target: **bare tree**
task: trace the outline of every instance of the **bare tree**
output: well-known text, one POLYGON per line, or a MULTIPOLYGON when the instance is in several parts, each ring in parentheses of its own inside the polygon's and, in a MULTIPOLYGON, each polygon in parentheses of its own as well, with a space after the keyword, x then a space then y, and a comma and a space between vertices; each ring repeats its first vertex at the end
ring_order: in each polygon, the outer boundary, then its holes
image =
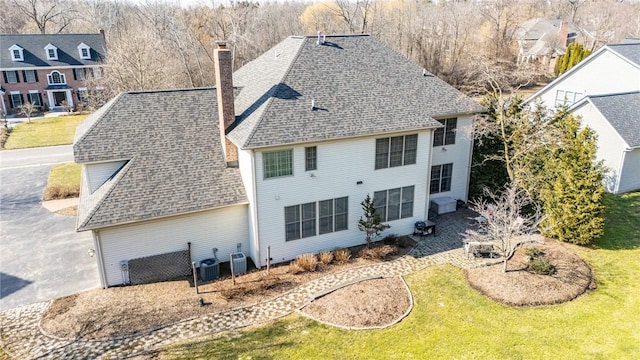
POLYGON ((61 0, 14 0, 13 5, 34 22, 41 34, 47 34, 48 26, 57 25, 57 33, 63 32, 74 20, 78 19, 77 13, 72 2, 61 0))
POLYGON ((464 235, 464 241, 469 242, 491 243, 498 249, 503 259, 503 271, 507 272, 507 263, 519 246, 526 243, 537 242, 539 238, 535 235, 542 218, 541 211, 526 193, 522 192, 515 183, 509 183, 501 195, 486 191, 490 201, 479 200, 471 204, 471 210, 476 211, 480 216, 477 228, 468 229, 464 235), (524 208, 534 206, 534 211, 527 214, 523 212, 524 208))
POLYGON ((27 122, 31 124, 31 117, 34 113, 38 111, 38 107, 32 102, 27 102, 29 103, 25 103, 19 107, 19 114, 27 117, 27 122))

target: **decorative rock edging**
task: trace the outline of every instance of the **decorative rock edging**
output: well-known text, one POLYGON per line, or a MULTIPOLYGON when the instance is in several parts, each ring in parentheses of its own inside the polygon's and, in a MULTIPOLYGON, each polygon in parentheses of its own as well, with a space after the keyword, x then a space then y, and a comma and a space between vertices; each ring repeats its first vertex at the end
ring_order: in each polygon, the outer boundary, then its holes
MULTIPOLYGON (((337 324, 322 320, 302 311, 302 308, 310 304, 308 304, 295 311, 300 315, 325 325, 339 328, 347 330, 377 330, 391 327, 397 324, 409 315, 413 308, 414 304, 413 297, 409 288, 403 276, 398 276, 402 283, 407 293, 409 301, 409 305, 404 313, 388 324, 384 325, 365 327, 350 327, 337 324)), ((319 296, 316 299, 339 289, 364 281, 384 278, 380 276, 378 277, 373 277, 369 279, 362 279, 340 287, 319 296)))
MULTIPOLYGON (((309 282, 267 301, 183 320, 169 325, 128 336, 95 340, 64 339, 53 336, 44 332, 39 321, 51 302, 38 303, 18 308, 0 312, 0 320, 2 324, 0 331, 0 339, 3 348, 8 355, 21 359, 37 358, 42 359, 79 358, 86 359, 109 358, 125 358, 155 350, 174 342, 186 340, 219 332, 268 322, 281 318, 301 309, 322 294, 367 278, 401 276, 421 270, 429 266, 449 263, 459 267, 474 267, 477 263, 466 258, 462 247, 440 248, 445 242, 434 242, 418 241, 417 245, 411 250, 410 254, 389 262, 366 265, 331 274, 309 282)), ((387 327, 396 324, 409 314, 413 306, 413 300, 410 294, 411 307, 405 314, 387 327)), ((406 282, 402 279, 408 292, 410 293, 406 282)), ((448 239, 447 245, 451 246, 452 240, 448 239)))

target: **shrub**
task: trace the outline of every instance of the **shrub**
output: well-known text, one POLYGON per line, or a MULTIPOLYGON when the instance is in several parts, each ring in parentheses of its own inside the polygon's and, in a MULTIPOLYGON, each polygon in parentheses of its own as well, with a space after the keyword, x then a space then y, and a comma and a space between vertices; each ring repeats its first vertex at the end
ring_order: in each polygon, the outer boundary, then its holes
POLYGON ((70 186, 58 185, 48 186, 44 195, 44 200, 63 199, 68 198, 79 197, 79 186, 70 186))
POLYGON ((383 238, 383 243, 386 245, 396 245, 397 243, 398 238, 396 234, 389 234, 383 238))
POLYGON ((360 252, 360 257, 364 259, 382 260, 389 255, 397 254, 397 246, 393 245, 382 245, 384 246, 379 246, 368 248, 363 248, 360 252))
POLYGON ((319 259, 322 264, 326 265, 332 262, 334 257, 333 253, 329 251, 322 251, 318 256, 319 259))
POLYGON ((296 261, 291 261, 288 268, 288 272, 295 275, 296 274, 303 272, 304 272, 304 269, 301 268, 296 261))
POLYGON ((556 270, 555 266, 548 261, 544 256, 538 256, 531 259, 528 263, 528 269, 532 272, 537 274, 546 275, 551 275, 555 274, 556 270))
POLYGON ((537 247, 530 247, 525 249, 525 254, 531 259, 545 255, 544 254, 544 252, 540 249, 537 247))
POLYGON ((351 252, 347 249, 337 249, 333 251, 333 255, 335 260, 338 264, 343 264, 348 263, 351 257, 351 252))
POLYGON ((318 264, 318 261, 315 255, 310 253, 306 253, 306 254, 299 255, 294 261, 295 261, 296 265, 302 269, 304 271, 311 271, 309 272, 315 271, 318 264))
POLYGON ((404 249, 405 248, 410 248, 414 247, 416 243, 414 240, 407 236, 404 236, 397 238, 397 246, 404 249))
POLYGON ((0 148, 3 149, 6 142, 8 140, 11 129, 8 128, 3 125, 0 129, 0 148))

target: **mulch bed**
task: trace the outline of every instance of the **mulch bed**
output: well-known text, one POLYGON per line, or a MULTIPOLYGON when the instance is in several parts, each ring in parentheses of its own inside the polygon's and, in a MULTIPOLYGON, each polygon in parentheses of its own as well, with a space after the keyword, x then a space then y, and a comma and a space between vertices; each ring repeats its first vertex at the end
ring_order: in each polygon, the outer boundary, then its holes
POLYGON ((518 249, 512 258, 508 262, 507 272, 503 272, 503 263, 466 270, 466 277, 470 285, 484 295, 500 303, 511 306, 531 306, 548 305, 562 303, 572 300, 589 290, 595 288, 595 282, 590 267, 585 262, 566 246, 555 240, 546 239, 543 244, 529 244, 518 249), (525 253, 526 248, 534 246, 542 250, 551 264, 555 265, 556 273, 552 275, 542 275, 531 272, 527 269, 528 257, 525 253))

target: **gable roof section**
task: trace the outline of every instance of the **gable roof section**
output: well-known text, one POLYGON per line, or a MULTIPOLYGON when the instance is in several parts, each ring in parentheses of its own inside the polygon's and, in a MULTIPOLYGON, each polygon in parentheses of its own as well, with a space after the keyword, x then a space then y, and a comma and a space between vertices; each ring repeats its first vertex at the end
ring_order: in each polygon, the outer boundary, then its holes
POLYGON ((599 55, 606 51, 609 51, 624 59, 632 64, 640 70, 640 43, 626 43, 624 44, 612 44, 606 45, 597 50, 585 59, 584 59, 550 83, 526 99, 525 103, 529 103, 537 98, 567 77, 583 68, 585 66, 590 62, 598 58, 599 55))
POLYGON ((640 147, 640 91, 625 93, 587 96, 584 100, 572 107, 577 108, 587 101, 591 102, 627 144, 632 148, 640 147))
POLYGON ((21 34, 19 35, 0 35, 0 68, 5 69, 17 68, 46 67, 83 66, 96 65, 104 59, 105 55, 105 46, 104 39, 102 34, 21 34), (23 48, 24 61, 13 61, 9 49, 12 45, 17 45, 23 48), (82 42, 91 48, 91 59, 82 59, 79 54, 78 47, 82 42), (47 60, 45 48, 49 43, 57 48, 58 60, 47 60))
MULTIPOLYGON (((557 19, 533 18, 519 25, 516 30, 514 36, 516 39, 523 40, 536 40, 541 39, 546 36, 557 36, 563 20, 557 19)), ((580 30, 572 23, 567 21, 567 29, 568 33, 576 33, 580 30)))
POLYGON ((246 203, 247 199, 238 168, 227 168, 219 136, 215 88, 201 89, 122 93, 92 115, 78 127, 74 144, 75 161, 79 163, 130 160, 116 175, 91 194, 83 183, 82 198, 78 213, 77 230, 86 230, 141 221, 246 203))
POLYGON ((236 121, 227 136, 241 148, 254 148, 416 130, 442 126, 433 118, 481 112, 485 109, 463 94, 428 72, 423 73, 423 69, 369 35, 349 35, 345 36, 327 36, 324 44, 317 45, 317 37, 290 37, 234 73, 234 84, 239 91, 236 100, 236 121))

